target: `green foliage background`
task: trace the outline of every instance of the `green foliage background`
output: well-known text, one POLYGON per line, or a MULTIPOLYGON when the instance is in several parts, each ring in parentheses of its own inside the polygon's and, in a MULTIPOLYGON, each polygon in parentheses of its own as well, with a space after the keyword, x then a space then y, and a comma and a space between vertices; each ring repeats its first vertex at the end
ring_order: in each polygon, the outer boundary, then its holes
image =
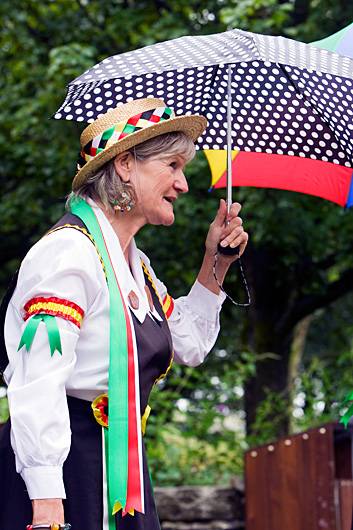
MULTIPOLYGON (((226 303, 222 315, 222 332, 214 350, 205 363, 196 369, 175 367, 168 378, 154 393, 147 437, 153 475, 157 484, 223 483, 242 470, 242 454, 247 445, 265 442, 283 431, 283 419, 290 417, 292 429, 303 429, 338 415, 337 402, 353 384, 351 369, 353 358, 351 312, 353 306, 350 282, 333 297, 328 296, 331 287, 352 269, 353 213, 316 198, 272 190, 240 189, 235 194, 244 205, 242 214, 251 237, 248 268, 255 301, 253 311, 239 311, 226 303), (314 296, 317 303, 310 306, 311 322, 299 368, 291 385, 291 400, 287 382, 278 388, 263 380, 254 411, 250 436, 246 439, 244 427, 247 383, 255 377, 262 382, 262 368, 273 363, 272 380, 280 379, 275 364, 283 355, 270 340, 289 300, 310 302, 314 296), (255 278, 256 274, 263 276, 263 285, 255 278)), ((92 0, 1 0, 0 9, 2 24, 0 36, 2 74, 0 78, 0 179, 1 191, 0 285, 3 289, 28 248, 60 217, 75 169, 80 128, 79 124, 49 120, 65 96, 65 84, 104 57, 186 34, 206 34, 237 27, 245 30, 289 36, 309 42, 330 35, 353 20, 353 7, 342 0, 296 0, 288 2, 277 0, 157 0, 153 1, 115 0, 104 1, 92 0)), ((210 174, 202 152, 189 167, 190 194, 178 201, 175 225, 169 229, 146 227, 139 236, 139 244, 151 257, 154 267, 176 298, 191 286, 202 258, 204 238, 222 192, 208 193, 210 174)), ((242 297, 235 268, 226 282, 231 295, 242 297)), ((0 399, 0 415, 6 416, 6 402, 0 399)))

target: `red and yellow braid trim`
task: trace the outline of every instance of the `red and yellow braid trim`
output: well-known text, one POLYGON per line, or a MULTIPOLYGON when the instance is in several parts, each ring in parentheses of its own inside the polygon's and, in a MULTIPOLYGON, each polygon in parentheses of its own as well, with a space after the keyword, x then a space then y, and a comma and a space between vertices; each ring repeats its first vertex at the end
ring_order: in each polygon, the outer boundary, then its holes
MULTIPOLYGON (((174 308, 174 302, 171 296, 168 293, 165 297, 163 302, 161 298, 149 271, 146 265, 141 258, 141 263, 142 267, 150 282, 152 287, 156 294, 167 320, 170 316, 174 308)), ((161 374, 155 381, 154 384, 156 384, 167 376, 172 366, 174 359, 174 350, 172 352, 169 364, 165 372, 161 374)))
POLYGON ((146 265, 142 259, 141 258, 141 263, 142 267, 150 282, 158 298, 165 315, 168 320, 172 313, 174 308, 174 301, 172 297, 167 293, 163 301, 162 301, 158 291, 155 285, 152 277, 146 265))
POLYGON ((73 302, 55 297, 37 297, 29 300, 24 307, 25 313, 23 317, 25 321, 34 315, 41 314, 46 314, 62 318, 71 322, 80 328, 84 314, 82 308, 73 302))
POLYGON ((163 310, 167 319, 169 319, 174 309, 174 301, 172 297, 167 293, 163 301, 163 310))

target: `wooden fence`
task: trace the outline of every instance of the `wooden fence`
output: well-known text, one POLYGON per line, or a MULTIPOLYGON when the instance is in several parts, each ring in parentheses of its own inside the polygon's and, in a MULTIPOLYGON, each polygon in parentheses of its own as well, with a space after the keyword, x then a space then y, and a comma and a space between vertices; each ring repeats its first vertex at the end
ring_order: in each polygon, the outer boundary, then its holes
POLYGON ((246 477, 246 530, 351 530, 353 498, 352 455, 352 427, 346 430, 339 424, 328 424, 315 429, 279 440, 274 443, 254 448, 247 452, 245 461, 246 477))

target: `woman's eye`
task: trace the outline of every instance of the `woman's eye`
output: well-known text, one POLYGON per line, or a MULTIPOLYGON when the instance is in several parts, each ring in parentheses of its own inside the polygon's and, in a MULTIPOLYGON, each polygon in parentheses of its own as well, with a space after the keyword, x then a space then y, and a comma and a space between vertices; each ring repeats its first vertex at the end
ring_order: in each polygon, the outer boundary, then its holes
POLYGON ((170 167, 174 168, 172 169, 177 169, 177 162, 171 162, 170 165, 170 167))

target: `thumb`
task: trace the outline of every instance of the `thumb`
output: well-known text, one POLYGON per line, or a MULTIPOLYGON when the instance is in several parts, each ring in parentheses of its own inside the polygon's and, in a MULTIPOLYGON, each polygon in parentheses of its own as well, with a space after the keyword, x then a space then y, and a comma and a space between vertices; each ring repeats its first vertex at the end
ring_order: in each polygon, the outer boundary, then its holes
POLYGON ((225 224, 227 213, 227 207, 226 202, 224 199, 220 199, 219 207, 216 216, 214 220, 214 224, 221 227, 225 224))

